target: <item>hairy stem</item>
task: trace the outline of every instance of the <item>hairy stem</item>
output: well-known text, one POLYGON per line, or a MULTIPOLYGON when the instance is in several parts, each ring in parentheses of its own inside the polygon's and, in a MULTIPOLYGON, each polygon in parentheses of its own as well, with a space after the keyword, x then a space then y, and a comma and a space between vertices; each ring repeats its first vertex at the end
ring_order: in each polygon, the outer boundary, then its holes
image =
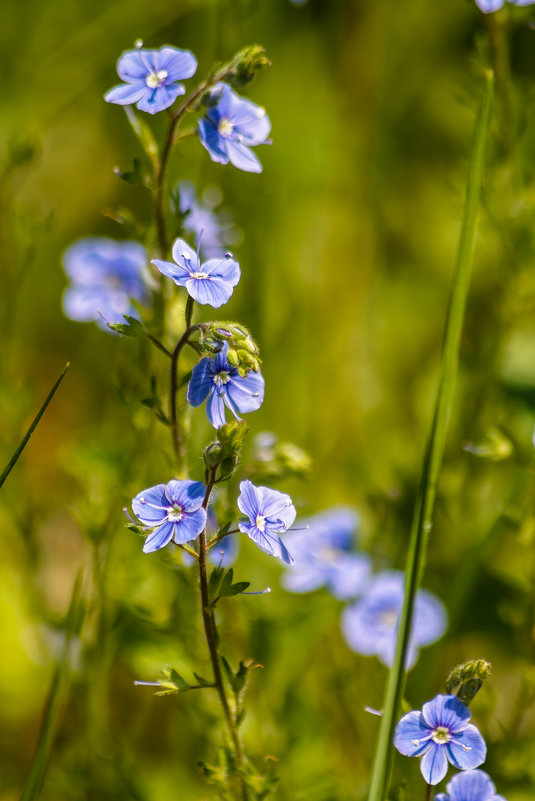
POLYGON ((448 307, 438 389, 430 434, 427 443, 411 529, 406 569, 404 601, 400 619, 394 663, 388 678, 377 747, 372 774, 368 801, 384 801, 388 794, 393 756, 393 735, 405 683, 405 667, 415 600, 421 581, 432 523, 438 478, 443 456, 448 421, 452 405, 459 358, 460 342, 470 278, 477 218, 482 182, 485 148, 490 119, 494 84, 493 73, 489 71, 486 75, 485 90, 474 131, 461 233, 455 273, 448 307))
MULTIPOLYGON (((205 528, 199 537, 199 569, 202 615, 205 634, 211 661, 215 684, 233 747, 236 763, 239 769, 243 768, 245 760, 243 750, 239 736, 237 724, 230 707, 225 688, 221 667, 221 663, 217 643, 217 632, 214 614, 210 606, 208 587, 207 565, 206 556, 207 551, 206 530, 205 528)), ((212 471, 209 476, 202 508, 207 508, 211 493, 215 484, 215 471, 212 471)), ((247 786, 242 776, 241 782, 242 800, 248 801, 249 797, 247 786)))

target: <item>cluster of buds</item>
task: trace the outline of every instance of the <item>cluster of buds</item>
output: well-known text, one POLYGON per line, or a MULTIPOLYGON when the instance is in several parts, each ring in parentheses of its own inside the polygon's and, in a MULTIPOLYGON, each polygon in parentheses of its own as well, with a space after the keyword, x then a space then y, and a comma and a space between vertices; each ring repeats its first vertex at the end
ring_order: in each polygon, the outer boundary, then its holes
POLYGON ((235 470, 239 462, 240 453, 244 442, 247 431, 247 425, 242 421, 234 420, 218 428, 217 433, 217 440, 209 444, 204 451, 204 459, 207 469, 211 471, 219 470, 218 481, 225 480, 231 477, 235 470))
POLYGON ((484 680, 488 678, 491 674, 491 666, 489 662, 482 659, 471 660, 454 668, 449 675, 446 681, 446 690, 448 694, 455 694, 467 707, 469 705, 482 686, 484 680))
POLYGON ((201 326, 201 344, 202 351, 212 355, 220 351, 224 343, 228 343, 227 359, 230 365, 237 368, 240 375, 244 377, 251 371, 259 372, 261 361, 259 354, 259 349, 247 328, 241 324, 230 322, 212 322, 201 326))
POLYGON ((218 73, 218 79, 224 81, 235 87, 244 86, 252 81, 257 70, 272 65, 266 55, 265 50, 262 46, 255 44, 246 47, 237 53, 218 73))

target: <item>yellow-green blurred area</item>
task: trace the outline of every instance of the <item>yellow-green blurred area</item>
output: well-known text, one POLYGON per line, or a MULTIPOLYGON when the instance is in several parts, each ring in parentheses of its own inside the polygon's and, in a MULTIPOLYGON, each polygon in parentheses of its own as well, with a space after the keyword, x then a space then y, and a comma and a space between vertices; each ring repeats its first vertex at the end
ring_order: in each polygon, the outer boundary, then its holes
MULTIPOLYGON (((275 484, 292 495, 301 517, 339 503, 356 507, 361 515, 361 546, 372 555, 375 569, 403 568, 414 499, 433 405, 445 316, 461 221, 471 137, 486 65, 498 64, 497 92, 459 376, 424 584, 445 602, 451 618, 445 639, 423 651, 405 692, 413 709, 443 690, 449 669, 468 658, 490 659, 494 673, 472 705, 473 717, 490 746, 486 768, 506 801, 530 801, 535 791, 535 476, 532 439, 535 414, 535 9, 507 7, 497 16, 483 16, 472 1, 312 0, 300 7, 285 0, 25 1, 4 3, 0 15, 1 132, 0 229, 2 315, 0 413, 1 465, 6 464, 65 362, 71 368, 21 458, 0 491, 0 801, 19 799, 32 765, 50 684, 59 659, 73 583, 81 567, 83 618, 74 637, 55 721, 42 801, 184 801, 217 797, 196 768, 199 760, 213 763, 225 736, 216 697, 209 690, 161 698, 133 680, 156 680, 165 664, 190 677, 211 672, 201 631, 196 575, 171 553, 142 554, 142 539, 126 528, 122 510, 140 490, 170 479, 174 471, 168 431, 140 401, 148 396, 153 374, 165 401, 168 363, 148 342, 122 338, 62 316, 62 252, 82 236, 131 237, 109 214, 127 206, 143 224, 152 218, 151 193, 121 181, 113 169, 129 170, 139 150, 122 108, 104 103, 103 94, 116 83, 115 60, 140 37, 148 48, 167 44, 194 51, 200 64, 189 91, 220 61, 252 42, 262 44, 273 64, 242 92, 266 108, 272 122, 273 145, 255 149, 265 168, 259 176, 214 164, 195 136, 184 140, 172 155, 169 185, 189 178, 200 192, 217 186, 244 240, 235 250, 243 278, 218 317, 243 321, 261 345, 267 396, 261 410, 247 417, 251 438, 265 430, 308 451, 314 464, 309 477, 275 484), (509 26, 510 68, 498 33, 509 26)), ((294 596, 280 588, 280 564, 243 537, 234 576, 272 594, 228 599, 218 605, 222 651, 232 662, 254 659, 242 739, 259 768, 276 758, 281 779, 275 797, 284 801, 359 801, 366 796, 379 720, 364 707, 381 708, 386 670, 377 659, 351 653, 340 633, 341 604, 324 591, 294 596)), ((417 760, 397 757, 391 801, 425 797, 417 760)), ((190 477, 203 480, 201 450, 213 435, 202 407, 190 413, 190 477)), ((165 112, 147 120, 161 142, 168 119, 165 112)), ((144 242, 155 257, 153 231, 144 242)))

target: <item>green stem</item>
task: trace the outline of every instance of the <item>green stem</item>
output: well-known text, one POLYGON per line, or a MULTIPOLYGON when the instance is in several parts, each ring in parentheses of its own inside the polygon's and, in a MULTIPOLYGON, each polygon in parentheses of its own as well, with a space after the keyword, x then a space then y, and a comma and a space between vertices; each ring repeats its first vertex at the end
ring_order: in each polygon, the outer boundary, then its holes
POLYGON ((18 447, 0 476, 0 488, 2 487, 9 474, 15 465, 49 404, 71 364, 67 363, 60 374, 50 391, 40 409, 18 447))
MULTIPOLYGON (((243 770, 245 759, 236 721, 232 713, 227 697, 222 673, 220 657, 217 644, 218 640, 214 613, 210 606, 208 583, 206 553, 207 553, 206 528, 199 536, 199 574, 200 582, 202 615, 205 634, 211 661, 215 684, 233 747, 237 766, 239 770, 243 770)), ((215 484, 215 471, 212 471, 208 478, 206 490, 202 508, 207 508, 212 490, 215 484)), ((248 801, 249 796, 248 790, 242 775, 241 780, 241 791, 243 801, 248 801)))
POLYGON ((480 199, 486 139, 489 126, 494 84, 493 72, 485 73, 486 82, 484 94, 475 127, 468 178, 462 226, 455 273, 448 307, 438 390, 431 429, 424 457, 421 478, 417 496, 411 530, 406 572, 404 601, 399 628, 394 663, 389 675, 369 793, 367 801, 384 801, 388 793, 393 756, 392 740, 405 682, 405 666, 415 599, 421 580, 432 523, 438 477, 443 455, 448 421, 452 404, 459 359, 460 342, 471 273, 478 207, 480 199))

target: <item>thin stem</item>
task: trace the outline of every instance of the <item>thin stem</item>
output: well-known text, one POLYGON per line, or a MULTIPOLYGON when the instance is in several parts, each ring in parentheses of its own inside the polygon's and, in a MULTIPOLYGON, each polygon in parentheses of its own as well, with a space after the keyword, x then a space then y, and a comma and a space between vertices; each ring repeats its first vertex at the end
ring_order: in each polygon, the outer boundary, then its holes
POLYGON ((171 353, 156 337, 149 333, 147 333, 147 337, 159 350, 165 354, 170 358, 173 357, 171 353))
POLYGON ((201 328, 200 324, 188 326, 176 346, 171 355, 170 378, 169 413, 172 441, 177 462, 180 466, 182 462, 183 456, 184 445, 182 433, 179 423, 178 388, 178 361, 182 350, 193 333, 201 328))
POLYGON ((425 801, 432 801, 433 785, 431 785, 427 784, 426 786, 425 801))
POLYGON ((1 488, 20 456, 54 395, 71 364, 67 363, 54 384, 18 447, 0 476, 0 488, 1 488))
MULTIPOLYGON (((210 607, 208 587, 206 552, 207 553, 206 530, 205 528, 199 537, 199 570, 202 614, 204 629, 214 676, 214 681, 235 753, 236 763, 239 769, 244 769, 244 756, 236 722, 231 710, 227 697, 221 667, 220 657, 217 644, 217 632, 214 614, 210 607)), ((215 471, 212 471, 209 476, 202 508, 207 508, 211 493, 215 484, 215 471)), ((243 801, 248 801, 249 796, 247 787, 242 776, 241 781, 242 797, 243 801)))
POLYGON ((475 126, 460 240, 455 274, 448 307, 438 390, 431 429, 425 453, 412 524, 407 561, 404 600, 399 627, 394 663, 388 678, 377 747, 372 774, 368 801, 383 801, 388 794, 393 756, 392 744, 394 729, 405 684, 405 667, 415 599, 421 580, 432 523, 438 477, 443 456, 448 421, 452 404, 459 359, 460 342, 470 279, 477 217, 482 182, 485 147, 490 118, 494 87, 493 72, 485 73, 486 82, 484 94, 475 126))

